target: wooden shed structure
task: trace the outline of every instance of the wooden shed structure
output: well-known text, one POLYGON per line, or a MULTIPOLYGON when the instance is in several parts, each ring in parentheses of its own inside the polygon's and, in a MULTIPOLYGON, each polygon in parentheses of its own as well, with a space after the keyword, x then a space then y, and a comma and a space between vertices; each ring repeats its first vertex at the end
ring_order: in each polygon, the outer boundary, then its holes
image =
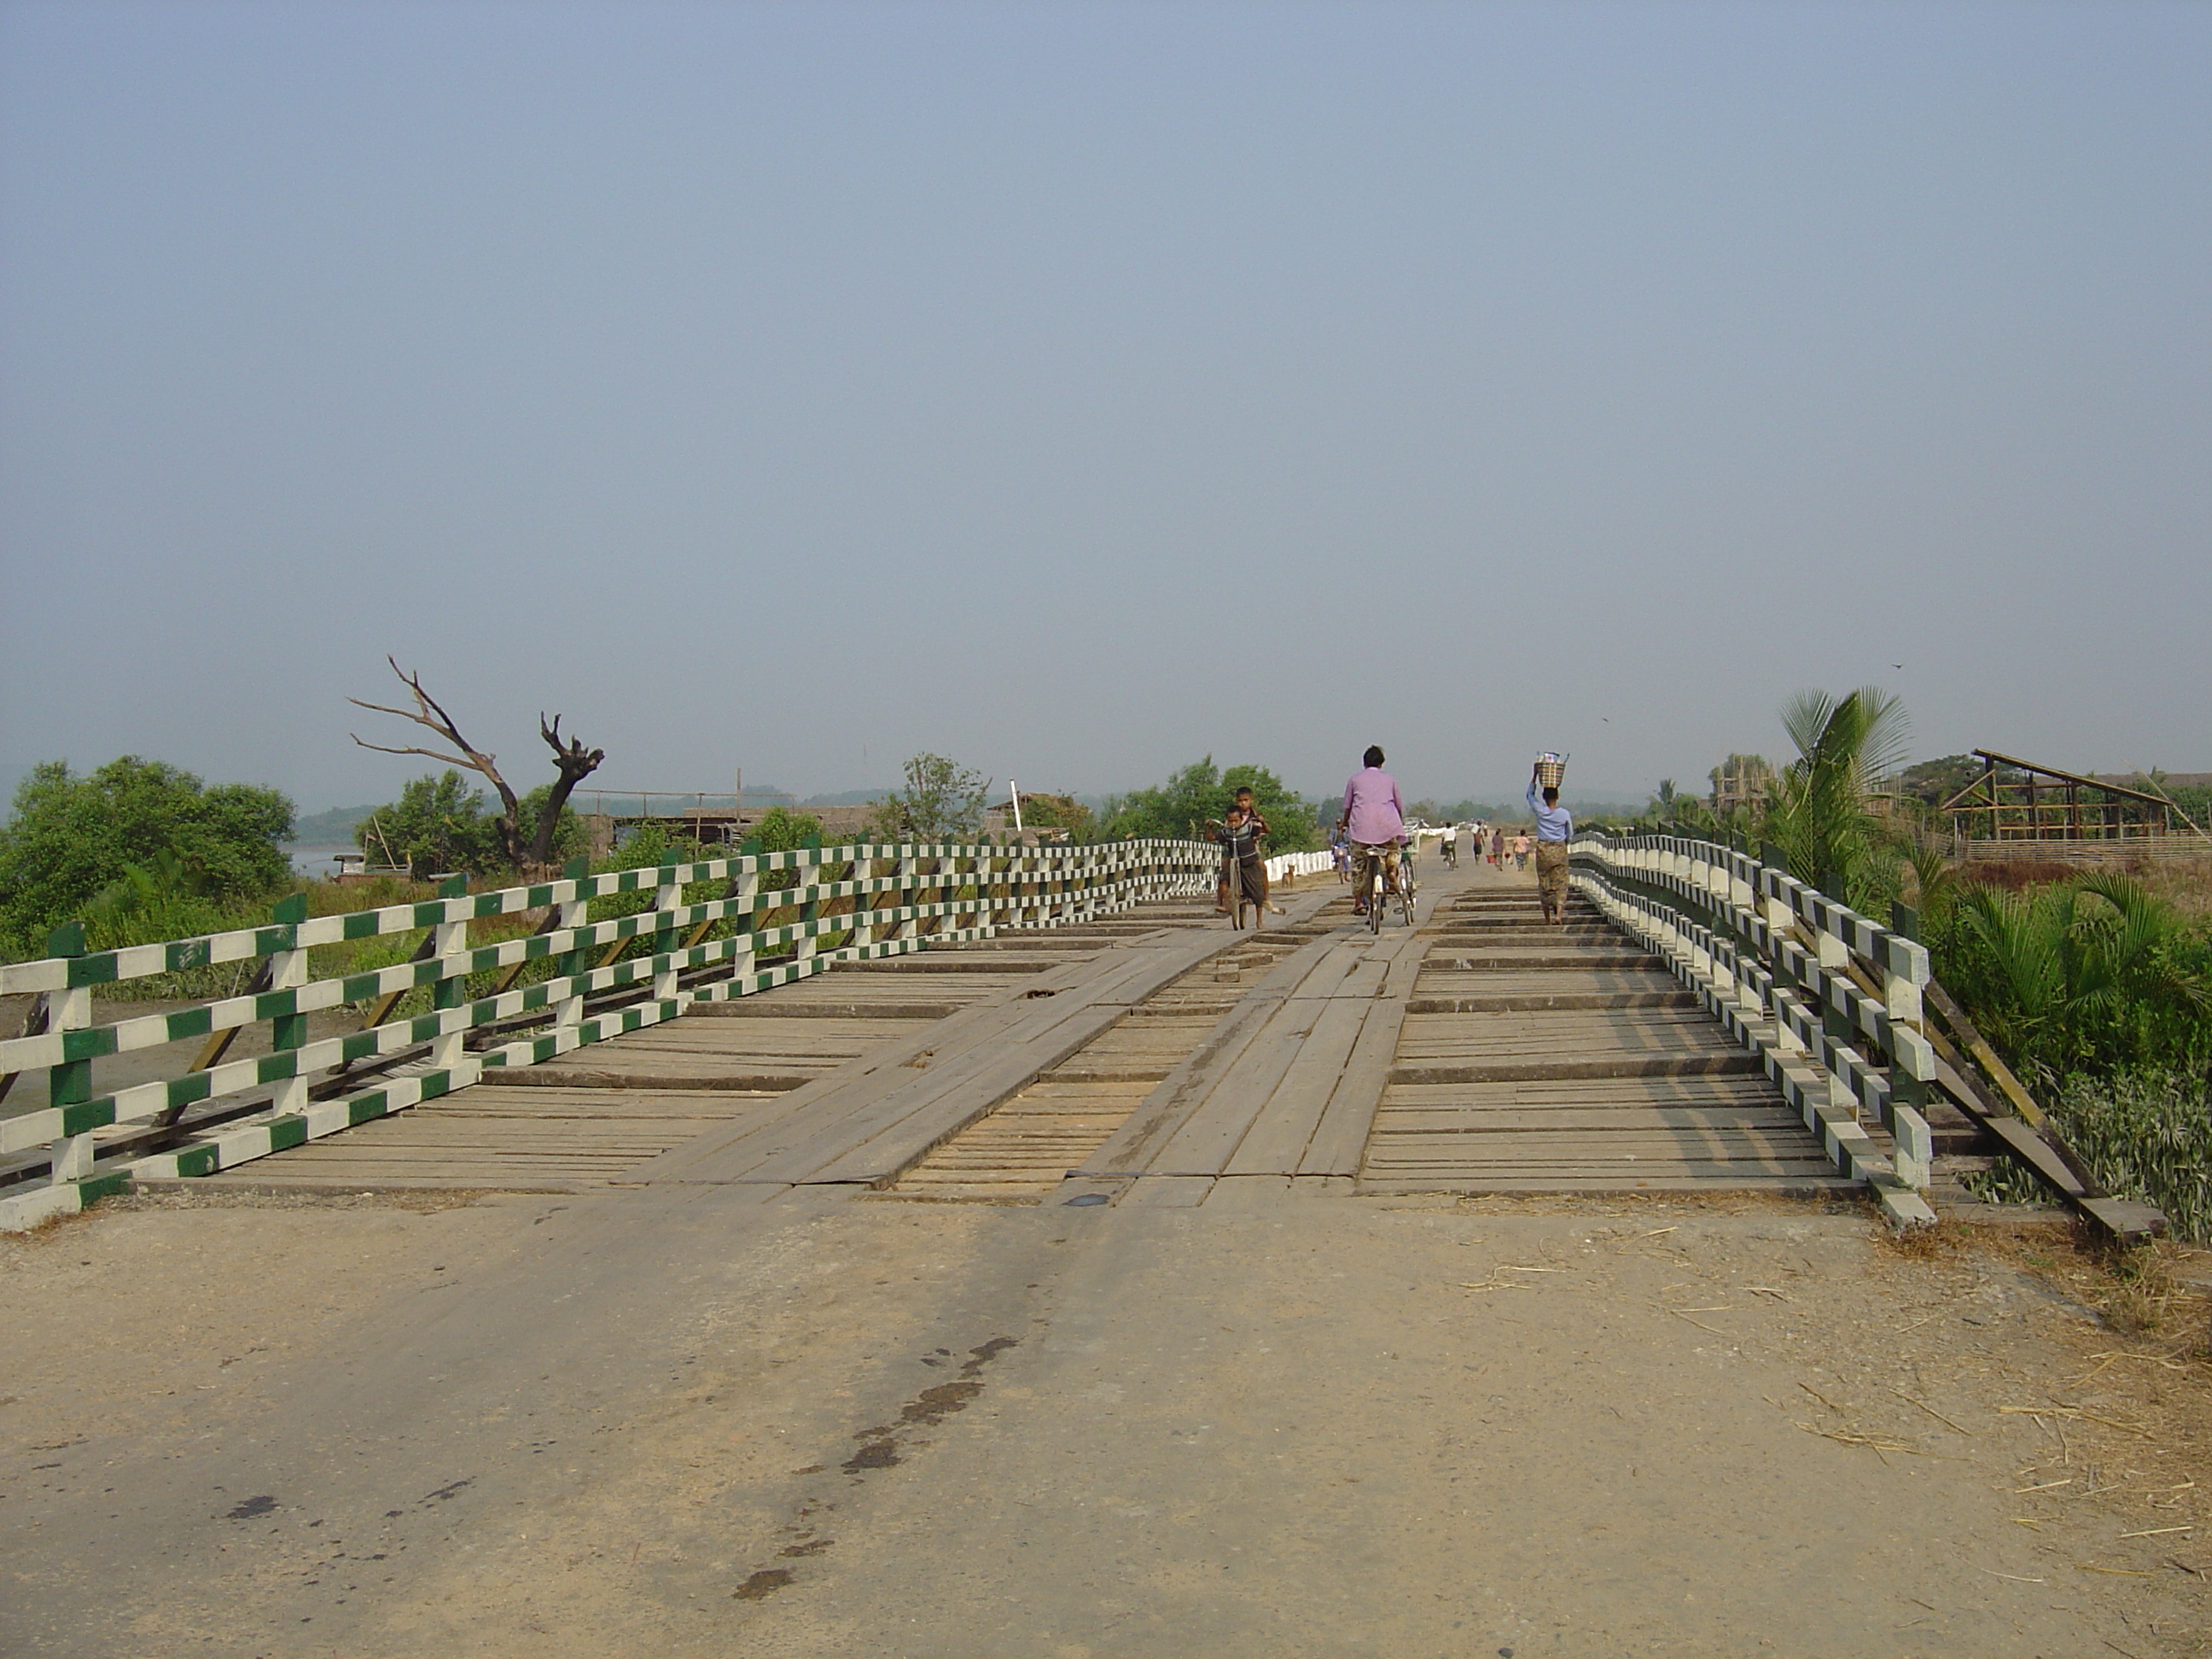
POLYGON ((1954 837, 1965 842, 2058 842, 2145 841, 2206 833, 2171 799, 2138 788, 2034 763, 2014 757, 1978 749, 1972 752, 1984 765, 1978 775, 1938 809, 1948 817, 1954 837))

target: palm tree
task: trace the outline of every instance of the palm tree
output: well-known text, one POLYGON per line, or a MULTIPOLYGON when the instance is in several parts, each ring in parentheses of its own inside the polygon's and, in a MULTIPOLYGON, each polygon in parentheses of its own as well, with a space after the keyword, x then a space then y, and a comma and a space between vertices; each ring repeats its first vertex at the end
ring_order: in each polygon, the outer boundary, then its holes
POLYGON ((1803 690, 1788 700, 1781 712, 1784 728, 1798 750, 1798 758, 1782 771, 1770 787, 1763 833, 1781 849, 1791 874, 1838 899, 1850 902, 1881 840, 1881 823, 1866 807, 1871 784, 1903 764, 1910 726, 1900 700, 1869 685, 1836 698, 1823 690, 1803 690))

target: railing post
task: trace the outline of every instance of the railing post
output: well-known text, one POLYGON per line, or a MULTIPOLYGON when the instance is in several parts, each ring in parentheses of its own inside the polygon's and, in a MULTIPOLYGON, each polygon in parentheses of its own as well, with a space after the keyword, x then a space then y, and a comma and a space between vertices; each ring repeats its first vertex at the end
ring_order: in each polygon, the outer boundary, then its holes
MULTIPOLYGON (((681 903, 684 884, 674 877, 680 866, 661 866, 653 902, 654 911, 664 916, 651 936, 649 948, 655 958, 671 954, 677 943, 677 931, 672 922, 665 919, 665 914, 681 903)), ((650 994, 654 1000, 666 1000, 677 995, 678 972, 673 965, 660 968, 653 973, 650 994)))
MULTIPOLYGON (((270 994, 301 988, 308 981, 308 951, 296 945, 297 927, 307 918, 306 894, 295 893, 280 901, 271 912, 271 921, 286 928, 290 942, 288 947, 270 952, 267 959, 267 981, 270 994)), ((297 1012, 271 1017, 271 1053, 283 1053, 303 1048, 307 1040, 307 1017, 297 1012)), ((297 1112, 307 1104, 307 1079, 297 1072, 276 1082, 270 1109, 280 1113, 297 1112)))
POLYGON ((735 907, 739 926, 732 931, 732 980, 739 982, 739 991, 757 970, 758 941, 761 913, 758 842, 748 840, 740 846, 738 871, 730 885, 729 897, 735 907))
MULTIPOLYGON (((794 952, 794 967, 802 967, 817 955, 818 936, 812 929, 819 919, 823 901, 818 897, 800 902, 797 906, 796 924, 803 930, 794 952)), ((822 870, 821 854, 818 847, 799 848, 793 855, 799 861, 792 866, 797 880, 793 893, 818 885, 822 870)))
POLYGON ((1931 975, 1927 949, 1912 937, 1918 918, 1901 904, 1893 911, 1893 931, 1883 942, 1884 1006, 1891 1023, 1892 1065, 1890 1081, 1898 1174, 1918 1189, 1926 1188, 1931 1176, 1932 1136, 1921 1110, 1932 1097, 1936 1076, 1936 1054, 1924 1032, 1923 988, 1931 975))
MULTIPOLYGON (((556 1002, 551 1027, 556 1032, 576 1030, 583 1022, 586 997, 581 988, 576 988, 556 1002)), ((586 925, 589 904, 587 898, 575 896, 559 903, 556 927, 563 931, 580 929, 586 925)), ((587 947, 565 952, 556 969, 562 977, 573 980, 588 972, 590 952, 587 947)), ((581 887, 588 873, 588 860, 580 858, 568 861, 563 870, 563 878, 581 887)))
MULTIPOLYGON (((911 910, 919 907, 917 860, 911 855, 908 847, 901 843, 896 848, 892 870, 898 884, 894 890, 896 909, 911 910)), ((917 938, 921 918, 908 915, 894 924, 890 937, 895 940, 904 941, 917 938)))
MULTIPOLYGON (((43 994, 46 1032, 56 1034, 84 1030, 91 1024, 91 990, 88 985, 70 983, 65 988, 43 994)), ((58 1185, 86 1178, 92 1174, 95 1152, 94 1134, 89 1131, 58 1139, 50 1145, 51 1182, 58 1185)), ((48 1104, 54 1109, 82 1104, 91 1099, 91 1059, 82 1058, 59 1060, 48 1070, 48 1104)), ((87 954, 83 923, 74 920, 53 930, 47 941, 46 956, 74 960, 87 954)))
MULTIPOLYGON (((467 952, 469 920, 465 916, 457 921, 442 921, 432 927, 431 957, 442 962, 467 952)), ((434 1068, 449 1071, 461 1061, 465 1051, 465 1029, 441 1032, 434 1041, 428 1063, 434 1068)), ((433 1006, 440 1012, 461 1007, 467 1002, 467 979, 465 973, 441 976, 433 986, 433 1006)), ((466 896, 468 878, 460 874, 439 885, 438 896, 442 902, 466 896)))

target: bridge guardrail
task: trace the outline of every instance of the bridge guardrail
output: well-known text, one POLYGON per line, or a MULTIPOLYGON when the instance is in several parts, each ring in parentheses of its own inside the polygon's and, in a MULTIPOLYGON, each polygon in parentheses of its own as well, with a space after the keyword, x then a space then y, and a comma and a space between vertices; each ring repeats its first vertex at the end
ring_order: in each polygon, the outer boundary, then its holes
POLYGON ((122 1188, 132 1179, 207 1175, 464 1088, 502 1067, 526 1066, 595 1042, 678 1017, 694 1005, 754 994, 850 962, 1030 928, 1085 921, 1147 900, 1212 892, 1219 854, 1210 843, 1149 840, 1081 846, 844 845, 590 874, 575 867, 556 880, 310 920, 301 895, 283 902, 267 926, 103 951, 83 951, 81 927, 58 929, 49 957, 0 967, 0 994, 37 993, 36 1034, 0 1042, 0 1077, 45 1071, 48 1104, 0 1121, 0 1156, 44 1150, 46 1180, 0 1189, 0 1230, 20 1230, 122 1188), (94 988, 165 973, 258 961, 250 990, 169 1011, 93 1023, 94 988), (207 1039, 197 1060, 181 1070, 94 1097, 93 1061, 195 1038, 207 1039), (311 979, 308 952, 315 947, 421 932, 413 960, 353 974, 311 979), (266 1088, 270 1095, 150 1156, 131 1158, 109 1142, 173 1126, 188 1109, 266 1088), (544 919, 534 934, 471 947, 471 921, 538 913, 544 919), (309 1041, 308 1015, 366 1003, 370 1015, 362 1030, 309 1041), (270 1027, 271 1053, 225 1062, 221 1056, 237 1031, 264 1022, 270 1027), (647 895, 642 911, 592 922, 591 900, 647 895), (428 1012, 392 1018, 401 996, 421 987, 430 992, 428 1012), (502 1036, 526 1025, 540 1028, 471 1051, 471 1033, 502 1036), (470 975, 495 973, 491 995, 470 995, 470 975), (718 883, 720 896, 685 902, 685 888, 718 883), (525 987, 515 981, 539 961, 550 974, 525 987))
POLYGON ((1571 846, 1571 879, 1607 915, 1670 962, 1675 973, 1762 1061, 1766 1071, 1844 1174, 1865 1182, 1893 1224, 1926 1225, 1936 1219, 1924 1196, 1934 1152, 1929 1127, 1919 1109, 1933 1097, 1938 1077, 1936 1052, 1925 1031, 1922 994, 1930 978, 1927 949, 1757 859, 1711 842, 1659 835, 1619 839, 1586 833, 1571 846), (1864 1125, 1878 1121, 1892 1136, 1893 1156, 1882 1153, 1864 1125))
POLYGON ((1331 854, 1324 850, 1319 851, 1275 854, 1264 861, 1270 883, 1278 883, 1297 877, 1331 871, 1334 867, 1331 854))

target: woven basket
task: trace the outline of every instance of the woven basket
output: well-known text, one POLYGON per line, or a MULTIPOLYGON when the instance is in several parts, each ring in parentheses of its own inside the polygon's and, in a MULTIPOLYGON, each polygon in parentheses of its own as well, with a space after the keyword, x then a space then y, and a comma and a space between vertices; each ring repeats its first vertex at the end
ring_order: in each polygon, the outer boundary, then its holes
POLYGON ((1559 787, 1563 781, 1565 770, 1565 761, 1557 759, 1538 759, 1535 768, 1539 786, 1544 787, 1559 787))

